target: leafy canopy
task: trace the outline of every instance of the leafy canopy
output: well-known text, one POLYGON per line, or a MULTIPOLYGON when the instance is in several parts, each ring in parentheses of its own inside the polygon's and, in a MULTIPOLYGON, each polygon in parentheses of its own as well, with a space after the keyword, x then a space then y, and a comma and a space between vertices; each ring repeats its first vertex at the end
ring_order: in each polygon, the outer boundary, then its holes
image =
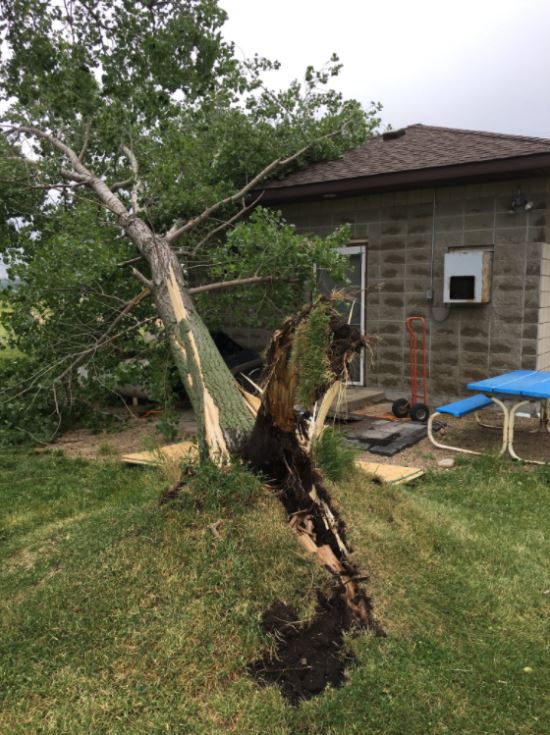
MULTIPOLYGON (((125 379, 147 381, 159 399, 172 391, 168 353, 150 301, 144 298, 119 324, 121 336, 87 356, 86 367, 56 383, 74 357, 100 339, 124 306, 141 288, 131 276, 137 254, 110 213, 103 209, 83 186, 68 185, 60 175, 63 159, 44 139, 16 134, 9 125, 29 124, 58 135, 84 157, 87 166, 111 185, 126 181, 116 192, 130 206, 131 167, 120 146, 130 146, 139 163, 141 215, 156 232, 166 231, 176 220, 194 217, 211 204, 235 193, 270 162, 310 146, 292 164, 299 167, 312 161, 335 156, 361 142, 379 123, 376 104, 366 113, 356 101, 346 100, 329 83, 341 70, 336 55, 320 71, 309 66, 303 78, 282 89, 270 89, 263 81, 264 72, 278 69, 278 64, 258 56, 242 62, 222 33, 226 15, 215 0, 99 0, 5 0, 0 6, 0 40, 4 52, 0 61, 0 106, 5 136, 0 141, 0 253, 20 287, 0 293, 6 306, 0 314, 14 346, 24 354, 24 367, 11 372, 10 412, 0 408, 5 426, 25 426, 24 415, 37 416, 29 410, 29 385, 36 405, 43 397, 49 430, 60 422, 55 407, 87 405, 125 379)), ((228 317, 270 325, 301 302, 312 281, 314 263, 342 277, 342 262, 335 249, 349 237, 345 228, 328 238, 302 237, 277 214, 260 208, 233 228, 223 226, 244 205, 240 202, 220 210, 177 244, 191 286, 241 277, 277 275, 285 281, 198 297, 200 311, 213 327, 228 317)))

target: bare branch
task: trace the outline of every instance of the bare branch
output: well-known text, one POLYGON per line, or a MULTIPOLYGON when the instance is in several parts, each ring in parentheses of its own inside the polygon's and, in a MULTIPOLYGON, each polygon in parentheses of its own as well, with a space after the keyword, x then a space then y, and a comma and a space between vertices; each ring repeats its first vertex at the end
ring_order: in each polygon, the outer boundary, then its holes
POLYGON ((127 260, 117 263, 117 267, 123 267, 123 266, 132 264, 138 262, 142 260, 144 256, 140 255, 127 260))
POLYGON ((82 162, 88 146, 89 142, 91 126, 91 122, 88 120, 85 124, 84 137, 83 144, 77 159, 82 162))
POLYGON ((193 295, 195 294, 225 289, 245 285, 273 282, 279 282, 283 281, 292 282, 297 279, 273 276, 256 276, 241 278, 201 285, 196 287, 189 288, 188 292, 193 295))
POLYGON ((153 282, 133 266, 131 270, 134 276, 144 285, 145 285, 148 290, 152 290, 153 286, 153 282))
POLYGON ((122 144, 121 149, 128 158, 133 175, 132 179, 133 181, 133 185, 131 195, 131 200, 133 213, 136 215, 141 208, 139 205, 139 197, 143 192, 143 184, 139 177, 139 167, 137 159, 133 151, 128 147, 122 144))
POLYGON ((231 226, 236 221, 246 214, 249 211, 254 208, 263 196, 263 191, 253 202, 248 205, 243 204, 242 208, 234 215, 229 219, 208 233, 195 247, 192 252, 193 256, 197 254, 201 247, 213 237, 220 232, 231 226))
POLYGON ((125 188, 130 185, 133 181, 133 177, 128 177, 127 179, 111 184, 109 187, 112 192, 115 192, 122 188, 125 188))
POLYGON ((75 182, 86 185, 91 183, 92 177, 91 175, 86 175, 78 173, 62 168, 61 167, 60 172, 63 177, 75 182))
POLYGON ((101 178, 96 175, 82 163, 74 150, 60 139, 54 135, 31 125, 23 125, 19 126, 0 123, 0 128, 4 129, 9 133, 23 134, 36 137, 49 142, 51 146, 63 154, 71 162, 72 170, 62 169, 61 174, 70 180, 86 184, 93 190, 105 207, 119 218, 123 226, 128 227, 130 214, 122 202, 101 178))
POLYGON ((11 132, 18 132, 37 137, 47 141, 55 148, 64 154, 69 160, 72 165, 75 172, 84 176, 92 176, 91 172, 85 167, 74 150, 54 135, 33 126, 27 125, 23 125, 19 126, 7 124, 0 124, 0 127, 6 128, 11 132))

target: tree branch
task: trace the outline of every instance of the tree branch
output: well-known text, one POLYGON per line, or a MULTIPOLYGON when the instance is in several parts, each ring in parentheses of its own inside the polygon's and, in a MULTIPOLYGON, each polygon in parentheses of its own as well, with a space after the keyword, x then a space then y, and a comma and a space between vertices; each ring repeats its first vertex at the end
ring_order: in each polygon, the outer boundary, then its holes
POLYGON ((77 159, 82 162, 88 146, 89 142, 91 126, 89 119, 85 124, 84 137, 83 144, 77 159))
POLYGON ((280 281, 292 282, 296 280, 291 278, 271 276, 256 276, 240 278, 231 280, 211 283, 189 288, 188 292, 193 295, 195 294, 225 289, 244 285, 248 285, 271 282, 282 282, 280 281))
POLYGON ((75 172, 83 176, 92 177, 91 173, 81 161, 75 151, 69 146, 55 136, 47 132, 33 126, 25 125, 20 126, 8 124, 0 124, 0 127, 6 128, 10 131, 24 133, 28 135, 32 135, 47 141, 55 148, 64 154, 69 160, 72 165, 75 172))
POLYGON ((197 254, 201 247, 213 237, 220 232, 231 226, 236 221, 246 214, 249 211, 254 208, 263 196, 263 191, 251 204, 247 205, 243 204, 242 208, 234 215, 229 219, 218 226, 208 233, 195 247, 192 252, 193 257, 197 254))
MULTIPOLYGON (((96 352, 99 348, 112 341, 128 331, 128 329, 114 336, 110 336, 114 329, 128 314, 133 308, 149 295, 149 289, 144 289, 131 299, 120 312, 101 336, 96 340, 92 346, 80 352, 74 360, 63 371, 60 375, 56 377, 54 382, 61 382, 79 364, 89 355, 96 352)), ((138 324, 143 324, 156 316, 145 320, 138 324)), ((138 325, 134 325, 134 328, 138 325)))
POLYGON ((61 169, 61 174, 70 180, 86 184, 92 189, 105 207, 119 218, 123 226, 127 226, 130 213, 119 198, 112 191, 105 182, 84 165, 72 148, 54 135, 31 125, 16 125, 0 123, 0 128, 6 128, 8 132, 21 133, 36 137, 49 142, 51 146, 60 152, 68 159, 72 166, 72 170, 61 169))
POLYGON ((127 179, 117 182, 114 183, 109 186, 110 190, 114 193, 120 189, 129 186, 133 181, 133 177, 128 177, 127 179))
POLYGON ((129 161, 133 176, 131 180, 133 183, 131 194, 131 201, 133 213, 136 215, 141 208, 139 205, 139 196, 143 191, 143 185, 139 177, 139 165, 136 157, 133 151, 128 147, 122 144, 121 148, 129 161))
POLYGON ((247 184, 236 193, 217 202, 206 209, 199 215, 182 224, 175 223, 166 234, 165 238, 171 246, 182 235, 198 226, 206 220, 215 212, 219 209, 227 205, 232 204, 242 199, 264 179, 270 174, 278 169, 283 168, 298 158, 311 148, 314 144, 332 137, 342 132, 342 128, 339 128, 311 142, 286 158, 277 158, 266 166, 247 184))
POLYGON ((131 271, 134 276, 146 287, 148 291, 151 291, 153 287, 153 282, 149 279, 137 269, 134 267, 132 267, 131 271))

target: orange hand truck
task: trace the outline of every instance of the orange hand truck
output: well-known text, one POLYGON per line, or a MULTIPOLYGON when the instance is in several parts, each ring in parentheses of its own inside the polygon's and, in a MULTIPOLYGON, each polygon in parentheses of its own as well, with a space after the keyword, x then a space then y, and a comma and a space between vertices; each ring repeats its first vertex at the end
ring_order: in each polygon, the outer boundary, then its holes
POLYGON ((406 319, 406 328, 409 336, 410 358, 411 399, 401 398, 396 400, 392 405, 392 414, 398 418, 404 418, 408 415, 414 421, 427 422, 430 412, 427 403, 427 354, 426 321, 423 316, 411 316, 406 319), (418 340, 414 325, 415 321, 419 321, 422 341, 422 355, 421 364, 422 374, 421 378, 423 402, 419 402, 418 397, 418 340))

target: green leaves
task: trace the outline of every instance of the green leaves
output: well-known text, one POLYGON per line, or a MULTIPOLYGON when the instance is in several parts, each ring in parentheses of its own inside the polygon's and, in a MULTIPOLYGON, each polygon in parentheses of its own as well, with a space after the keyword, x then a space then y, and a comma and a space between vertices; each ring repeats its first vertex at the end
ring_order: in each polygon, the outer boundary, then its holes
POLYGON ((338 249, 347 243, 350 235, 349 226, 344 225, 326 238, 298 234, 294 226, 286 223, 281 214, 258 206, 246 221, 238 224, 230 231, 225 239, 210 248, 208 274, 201 277, 209 281, 227 280, 255 276, 273 276, 273 282, 259 286, 235 288, 220 294, 203 297, 199 302, 210 323, 218 324, 230 317, 233 323, 245 323, 250 326, 276 327, 283 317, 298 309, 308 297, 316 291, 315 268, 327 269, 337 281, 345 282, 346 259, 338 253, 338 249))
MULTIPOLYGON (((366 112, 329 86, 342 67, 335 54, 321 70, 309 66, 303 78, 282 89, 266 86, 264 73, 278 70, 279 64, 258 55, 242 63, 221 33, 226 15, 215 0, 73 0, 64 3, 47 0, 6 0, 0 4, 0 96, 4 126, 24 122, 55 134, 80 154, 85 164, 108 184, 132 179, 133 174, 120 146, 130 146, 139 163, 141 217, 155 233, 166 232, 176 220, 188 220, 241 189, 269 163, 309 146, 292 164, 293 169, 321 159, 337 157, 361 141, 379 124, 377 104, 366 112)), ((0 140, 0 255, 19 284, 18 290, 0 292, 7 307, 2 316, 13 346, 28 357, 17 370, 25 399, 30 406, 29 384, 36 387, 55 421, 57 408, 103 399, 129 371, 165 404, 174 393, 162 331, 155 325, 153 300, 144 300, 119 324, 121 336, 101 350, 93 351, 74 379, 54 396, 51 390, 59 373, 101 336, 140 287, 131 276, 131 261, 136 255, 112 214, 97 203, 91 190, 79 185, 69 187, 60 172, 68 163, 48 142, 8 132, 0 140)), ((315 291, 315 267, 329 271, 336 280, 344 278, 344 263, 337 250, 350 236, 345 226, 326 238, 300 235, 276 213, 259 208, 232 229, 223 227, 245 203, 224 207, 177 243, 190 285, 251 276, 276 276, 271 282, 199 296, 197 305, 210 326, 220 326, 230 314, 233 321, 271 328, 315 291)), ((130 207, 129 183, 117 189, 117 195, 130 207)), ((148 276, 146 262, 136 265, 148 276)))

